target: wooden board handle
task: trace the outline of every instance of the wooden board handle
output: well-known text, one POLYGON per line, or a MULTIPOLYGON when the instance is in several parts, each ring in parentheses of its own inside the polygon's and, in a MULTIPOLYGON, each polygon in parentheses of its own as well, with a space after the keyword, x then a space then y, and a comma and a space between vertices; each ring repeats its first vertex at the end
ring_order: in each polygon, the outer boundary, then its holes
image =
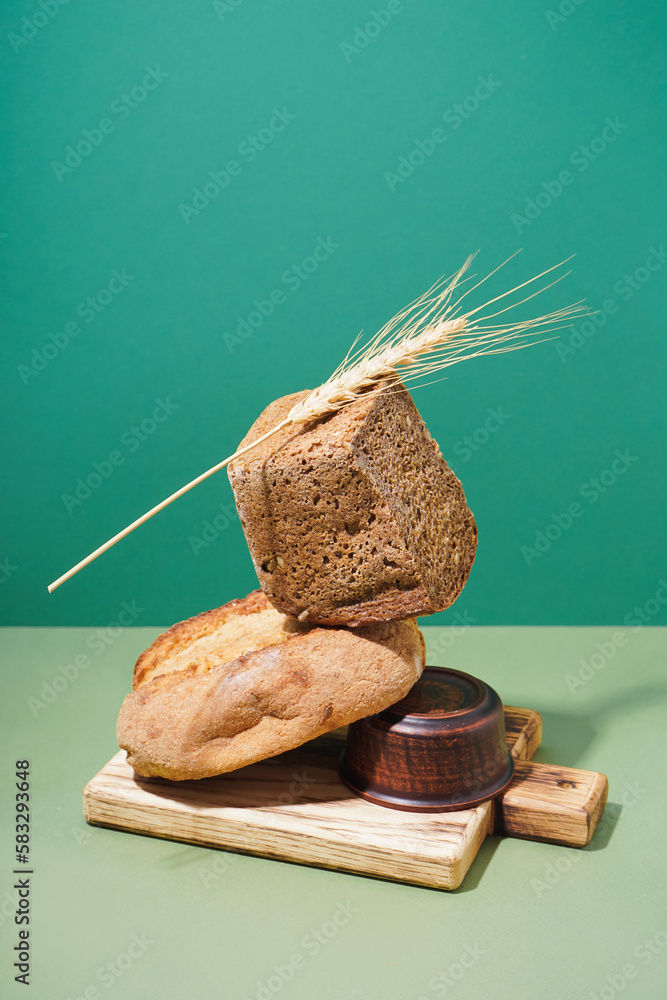
POLYGON ((548 841, 569 846, 583 847, 589 843, 606 804, 608 791, 608 777, 600 773, 515 759, 515 776, 510 786, 495 803, 496 832, 516 837, 548 841))

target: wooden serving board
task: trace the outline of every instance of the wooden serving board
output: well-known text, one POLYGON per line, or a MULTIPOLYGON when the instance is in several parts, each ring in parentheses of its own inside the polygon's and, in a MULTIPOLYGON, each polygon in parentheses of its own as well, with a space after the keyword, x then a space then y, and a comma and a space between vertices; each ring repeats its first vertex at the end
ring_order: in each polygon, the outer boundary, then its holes
POLYGON ((541 741, 541 716, 535 711, 505 706, 504 711, 508 745, 516 763, 516 776, 503 798, 460 812, 417 813, 385 808, 359 798, 338 777, 338 761, 345 743, 345 727, 320 737, 296 749, 219 777, 181 782, 137 777, 121 751, 83 788, 84 814, 88 823, 228 850, 443 889, 458 888, 488 833, 501 832, 582 847, 590 839, 606 801, 607 778, 595 773, 528 763, 541 741))

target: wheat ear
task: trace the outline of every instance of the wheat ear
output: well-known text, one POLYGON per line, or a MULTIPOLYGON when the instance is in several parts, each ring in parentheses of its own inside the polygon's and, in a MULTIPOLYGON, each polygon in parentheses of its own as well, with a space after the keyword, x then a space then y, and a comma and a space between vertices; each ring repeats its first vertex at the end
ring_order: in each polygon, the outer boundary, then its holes
POLYGON ((201 482, 290 425, 307 424, 327 416, 354 401, 362 393, 375 395, 388 391, 400 384, 422 384, 425 377, 468 358, 516 350, 535 342, 536 333, 550 332, 570 324, 573 319, 588 312, 583 303, 577 303, 537 318, 509 323, 489 323, 499 316, 546 290, 569 273, 562 274, 553 281, 489 314, 485 310, 521 291, 562 265, 556 265, 476 309, 466 312, 462 311, 462 301, 500 268, 463 292, 462 287, 475 276, 465 277, 475 257, 469 257, 461 269, 452 276, 437 282, 426 292, 389 321, 366 345, 354 351, 358 338, 342 363, 330 378, 296 404, 282 421, 262 436, 211 468, 158 504, 107 541, 48 586, 50 593, 136 528, 201 482))

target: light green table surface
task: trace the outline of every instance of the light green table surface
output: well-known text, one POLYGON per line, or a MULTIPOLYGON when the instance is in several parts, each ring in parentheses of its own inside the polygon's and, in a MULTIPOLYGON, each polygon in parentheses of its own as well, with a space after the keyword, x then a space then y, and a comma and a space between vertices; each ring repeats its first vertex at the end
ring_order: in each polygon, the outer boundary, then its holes
POLYGON ((529 628, 425 629, 431 662, 471 671, 494 685, 506 703, 537 708, 544 717, 544 739, 536 760, 605 771, 610 778, 610 799, 602 826, 584 851, 513 839, 488 839, 460 890, 450 893, 238 855, 86 826, 81 811, 81 788, 115 752, 115 719, 137 655, 159 631, 156 627, 128 629, 113 638, 88 629, 7 629, 3 632, 1 911, 0 992, 3 997, 62 998, 221 998, 225 1000, 383 1000, 446 997, 543 998, 664 998, 667 979, 667 861, 665 851, 665 628, 636 629, 529 628), (32 984, 29 991, 13 982, 12 955, 17 929, 13 923, 13 763, 23 757, 32 761, 32 984), (52 681, 80 653, 90 664, 47 705, 38 706, 52 681), (581 673, 591 678, 570 690, 567 679, 581 673), (288 962, 297 954, 296 969, 286 983, 288 962))

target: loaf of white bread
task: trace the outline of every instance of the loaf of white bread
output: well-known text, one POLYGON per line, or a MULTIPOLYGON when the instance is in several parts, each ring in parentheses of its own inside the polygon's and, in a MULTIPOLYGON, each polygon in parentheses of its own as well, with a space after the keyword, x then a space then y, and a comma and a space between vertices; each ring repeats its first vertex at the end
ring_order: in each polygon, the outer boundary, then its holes
MULTIPOLYGON (((335 728, 380 711, 403 698, 421 674, 425 661, 425 644, 413 617, 445 609, 459 594, 469 574, 475 554, 477 531, 459 481, 447 465, 404 387, 376 397, 364 396, 316 424, 285 429, 229 465, 229 476, 252 558, 263 590, 173 626, 137 659, 132 690, 123 703, 116 728, 119 742, 138 774, 180 780, 224 773, 290 749, 335 728)), ((305 393, 277 399, 261 415, 241 444, 248 444, 276 425, 305 393)))
POLYGON ((123 701, 117 724, 117 738, 137 774, 178 780, 203 778, 229 771, 291 749, 330 730, 385 709, 407 694, 422 672, 425 660, 424 640, 414 621, 380 623, 356 629, 319 627, 292 620, 274 609, 260 590, 171 627, 140 656, 134 669, 133 690, 123 701))

